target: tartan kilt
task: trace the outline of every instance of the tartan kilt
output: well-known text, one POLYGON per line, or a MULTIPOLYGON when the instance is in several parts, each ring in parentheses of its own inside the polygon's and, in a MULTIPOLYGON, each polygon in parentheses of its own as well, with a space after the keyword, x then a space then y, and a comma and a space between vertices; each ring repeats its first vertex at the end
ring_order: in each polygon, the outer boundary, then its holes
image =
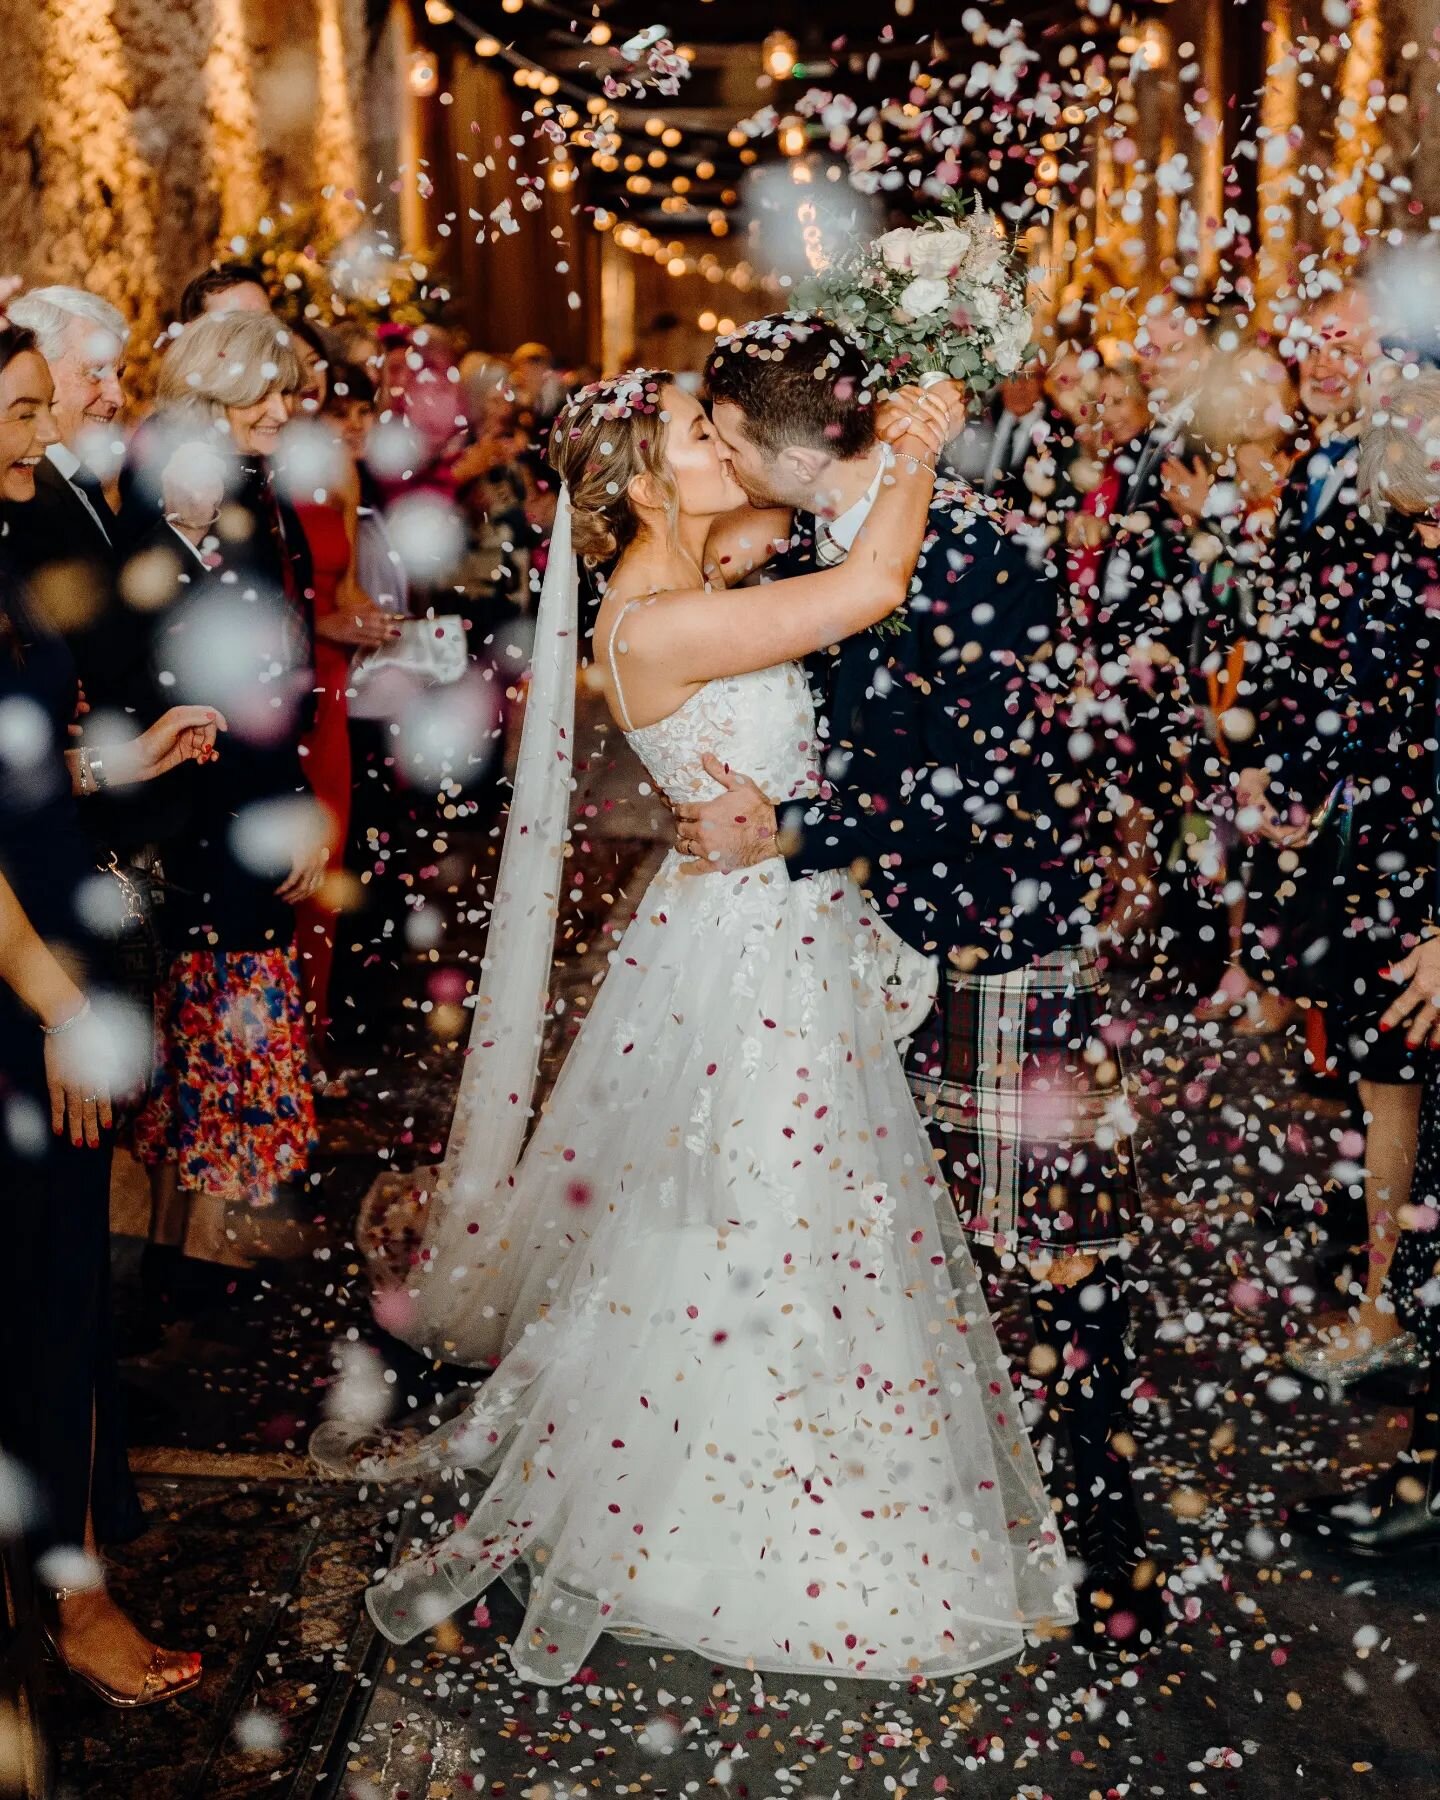
POLYGON ((1134 1126, 1120 1041, 1108 1015, 1108 989, 1093 948, 1064 948, 1011 971, 986 976, 949 971, 934 1012, 911 1046, 910 1083, 950 1185, 960 1223, 973 1240, 1021 1255, 1115 1250, 1139 1236, 1141 1207, 1131 1135, 1134 1126))

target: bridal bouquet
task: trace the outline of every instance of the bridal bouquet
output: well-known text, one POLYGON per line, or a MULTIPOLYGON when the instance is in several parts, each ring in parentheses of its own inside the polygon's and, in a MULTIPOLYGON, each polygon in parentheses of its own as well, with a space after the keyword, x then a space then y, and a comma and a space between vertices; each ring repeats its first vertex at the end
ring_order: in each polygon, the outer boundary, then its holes
POLYGON ((892 230, 821 278, 822 305, 852 335, 892 383, 929 375, 954 377, 978 394, 1019 367, 1031 334, 1024 275, 1013 262, 994 215, 956 199, 945 212, 922 216, 913 226, 892 230))

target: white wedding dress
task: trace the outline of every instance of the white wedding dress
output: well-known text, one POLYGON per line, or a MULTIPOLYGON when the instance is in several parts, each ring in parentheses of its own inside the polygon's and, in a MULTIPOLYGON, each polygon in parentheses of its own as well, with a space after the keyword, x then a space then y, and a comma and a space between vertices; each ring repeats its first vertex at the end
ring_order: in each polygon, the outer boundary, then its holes
MULTIPOLYGON (((644 896, 541 1116, 484 1252, 483 1304, 501 1324, 502 1360, 463 1413, 413 1451, 357 1458, 344 1426, 322 1427, 313 1449, 321 1463, 353 1478, 451 1475, 424 1518, 459 1517, 447 1535, 421 1545, 369 1594, 376 1625, 396 1642, 428 1630, 505 1574, 528 1600, 511 1656, 523 1677, 548 1684, 572 1679, 606 1630, 759 1670, 892 1680, 957 1674, 1019 1653, 1027 1625, 1074 1619, 1064 1554, 1005 1363, 892 1042, 864 903, 847 875, 792 881, 779 859, 730 875, 684 876, 672 851, 644 896)), ((709 683, 667 720, 626 733, 654 780, 675 801, 710 797, 705 752, 748 772, 776 802, 814 793, 814 716, 804 673, 792 665, 709 683)))

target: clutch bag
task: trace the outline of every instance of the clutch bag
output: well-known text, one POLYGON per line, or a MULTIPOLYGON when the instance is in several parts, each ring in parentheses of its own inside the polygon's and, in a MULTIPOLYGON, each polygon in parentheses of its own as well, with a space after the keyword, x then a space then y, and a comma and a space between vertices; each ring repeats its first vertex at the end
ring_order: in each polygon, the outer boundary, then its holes
POLYGON ((350 686, 358 692, 365 684, 392 672, 429 686, 449 685, 465 675, 469 660, 467 637, 464 622, 457 614, 435 617, 403 619, 399 636, 355 661, 350 674, 350 686))

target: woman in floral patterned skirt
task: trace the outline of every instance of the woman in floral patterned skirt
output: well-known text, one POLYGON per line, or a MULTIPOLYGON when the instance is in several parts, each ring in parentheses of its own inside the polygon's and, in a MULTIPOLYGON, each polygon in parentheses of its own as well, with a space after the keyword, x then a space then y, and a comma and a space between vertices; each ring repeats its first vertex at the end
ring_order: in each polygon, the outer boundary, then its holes
POLYGON ((155 1202, 149 1285, 154 1293, 180 1283, 179 1249, 224 1271, 189 1285, 222 1290, 247 1260, 238 1209, 269 1205, 281 1184, 306 1169, 313 1113, 295 946, 295 906, 318 890, 325 868, 325 837, 298 753, 313 693, 309 563, 303 530, 276 488, 270 467, 303 377, 289 332, 269 315, 233 314, 201 318, 186 328, 167 353, 159 384, 160 411, 145 435, 147 457, 132 483, 131 514, 142 513, 136 552, 173 570, 173 595, 157 638, 159 666, 183 695, 226 693, 232 713, 231 755, 190 780, 189 828, 166 850, 164 929, 170 961, 156 1000, 157 1071, 154 1089, 133 1130, 135 1153, 151 1168, 155 1202))

